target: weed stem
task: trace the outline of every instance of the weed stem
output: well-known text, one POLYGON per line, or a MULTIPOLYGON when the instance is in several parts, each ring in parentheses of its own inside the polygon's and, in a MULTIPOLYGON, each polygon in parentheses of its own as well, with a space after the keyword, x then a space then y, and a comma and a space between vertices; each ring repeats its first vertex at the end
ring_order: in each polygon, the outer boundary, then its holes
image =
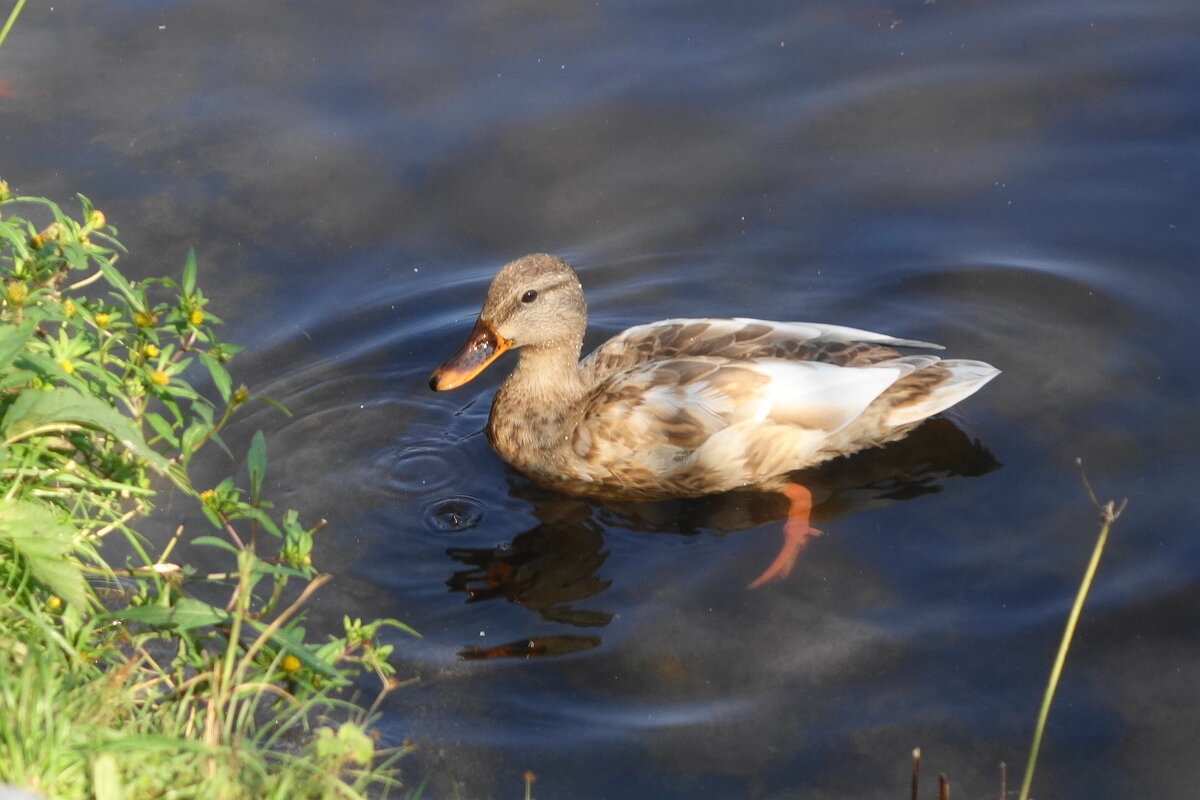
POLYGON ((1092 554, 1069 615, 1057 655, 1047 684, 1035 727, 1029 755, 1018 800, 1028 800, 1029 792, 1047 718, 1082 608, 1092 583, 1112 525, 1125 509, 1127 498, 1118 505, 1111 500, 1101 506, 1083 470, 1081 459, 1076 459, 1083 484, 1091 501, 1099 512, 1101 525, 1092 554))

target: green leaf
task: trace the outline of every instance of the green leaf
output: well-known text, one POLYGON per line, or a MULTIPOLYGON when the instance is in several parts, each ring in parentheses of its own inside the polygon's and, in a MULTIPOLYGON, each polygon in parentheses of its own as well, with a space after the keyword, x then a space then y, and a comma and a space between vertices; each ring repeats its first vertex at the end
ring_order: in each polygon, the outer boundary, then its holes
POLYGON ((182 288, 184 295, 189 297, 195 293, 195 284, 197 267, 196 262, 195 249, 189 248, 182 276, 182 288))
POLYGON ((263 510, 245 504, 241 504, 232 516, 235 518, 250 519, 259 523, 269 533, 277 538, 281 538, 283 534, 275 522, 263 510))
POLYGON ((229 458, 232 461, 236 460, 231 450, 220 435, 221 434, 213 434, 210 440, 216 444, 229 458))
POLYGON ((0 374, 0 392, 15 388, 28 386, 40 373, 35 372, 22 369, 9 369, 0 374))
POLYGON ((207 504, 201 504, 201 510, 204 515, 215 528, 222 529, 224 526, 222 522, 210 508, 207 504))
POLYGON ((312 572, 305 572, 291 567, 260 560, 253 566, 254 571, 259 574, 285 578, 294 578, 305 580, 313 578, 312 572))
POLYGON ((52 592, 67 602, 82 607, 86 606, 88 593, 86 583, 78 564, 69 558, 76 532, 72 527, 62 522, 56 514, 44 506, 27 501, 0 498, 0 545, 4 545, 25 562, 34 578, 52 592))
POLYGON ((231 378, 228 371, 218 359, 206 352, 200 352, 201 360, 207 368, 223 401, 228 403, 231 395, 231 378))
POLYGON ((92 772, 93 783, 92 790, 96 800, 124 800, 125 796, 119 767, 115 756, 111 753, 102 753, 93 761, 92 772))
POLYGON ((203 627, 226 624, 230 619, 230 613, 193 598, 182 597, 171 608, 156 605, 133 607, 110 613, 107 617, 127 621, 140 622, 148 625, 182 631, 203 627))
POLYGON ((156 433, 174 447, 178 448, 179 440, 170 424, 159 413, 149 412, 144 417, 156 433))
POLYGON ((174 484, 189 494, 195 494, 195 491, 188 476, 185 466, 176 463, 172 463, 168 466, 167 475, 174 484))
POLYGON ((247 458, 247 466, 251 491, 251 497, 256 500, 260 495, 260 491, 267 464, 266 444, 263 432, 259 429, 253 436, 247 458))
POLYGON ((28 319, 20 325, 13 327, 6 326, 0 333, 0 370, 7 368, 12 361, 32 336, 36 325, 36 320, 28 319))
MULTIPOLYGON (((316 657, 313 647, 305 643, 292 631, 286 627, 275 632, 269 639, 272 644, 297 657, 303 664, 312 670, 331 677, 339 677, 339 669, 316 657)), ((266 632, 267 625, 257 620, 247 619, 246 624, 261 633, 266 632)), ((301 629, 299 636, 304 635, 301 629)))
POLYGON ((87 268, 89 264, 89 258, 88 254, 79 243, 68 241, 59 245, 61 255, 66 261, 70 269, 77 270, 83 270, 87 268))
POLYGON ((257 399, 275 408, 288 417, 294 416, 290 410, 279 402, 271 398, 265 397, 258 397, 257 399))
POLYGON ((401 631, 409 634, 417 638, 423 638, 423 635, 413 628, 398 620, 391 618, 377 620, 382 625, 395 628, 401 631))
POLYGON ((132 421, 98 398, 87 396, 69 387, 60 387, 47 391, 28 389, 21 392, 0 421, 0 430, 7 444, 44 432, 60 432, 63 425, 74 425, 101 431, 114 437, 127 449, 161 474, 167 471, 170 462, 146 443, 141 433, 132 421))
POLYGON ((185 456, 190 457, 197 448, 199 443, 204 440, 205 436, 209 434, 211 430, 211 425, 200 422, 194 422, 182 435, 181 439, 180 450, 185 456))
POLYGON ((115 267, 111 262, 101 262, 100 269, 108 283, 118 290, 135 310, 143 310, 145 304, 143 299, 134 289, 127 280, 115 267))
POLYGON ((235 555, 238 551, 231 543, 221 538, 209 535, 202 535, 194 538, 190 540, 190 544, 194 545, 211 546, 227 550, 235 555))
POLYGON ((329 727, 317 728, 318 735, 312 746, 318 761, 331 761, 339 765, 349 763, 361 766, 369 765, 375 756, 374 742, 362 727, 351 722, 343 722, 336 733, 329 727))

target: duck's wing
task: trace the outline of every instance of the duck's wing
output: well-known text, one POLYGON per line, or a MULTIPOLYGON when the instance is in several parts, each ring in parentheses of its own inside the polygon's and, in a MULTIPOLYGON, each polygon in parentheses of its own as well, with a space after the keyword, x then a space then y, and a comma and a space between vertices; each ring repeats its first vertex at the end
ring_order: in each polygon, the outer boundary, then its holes
POLYGON ((628 485, 676 480, 694 481, 696 486, 672 485, 671 490, 703 493, 758 482, 796 468, 815 457, 829 439, 854 421, 881 395, 903 378, 939 362, 935 356, 907 356, 864 367, 844 367, 822 361, 795 361, 778 358, 754 358, 735 361, 708 356, 664 359, 619 370, 600 383, 588 398, 570 444, 576 456, 588 464, 596 480, 616 480, 628 485))
POLYGON ((939 345, 916 340, 903 339, 850 327, 804 322, 777 322, 745 318, 686 319, 680 318, 639 325, 618 334, 600 346, 582 362, 581 368, 595 380, 635 366, 661 360, 698 356, 739 360, 770 358, 792 361, 818 361, 843 366, 861 366, 897 358, 896 347, 942 349, 939 345))

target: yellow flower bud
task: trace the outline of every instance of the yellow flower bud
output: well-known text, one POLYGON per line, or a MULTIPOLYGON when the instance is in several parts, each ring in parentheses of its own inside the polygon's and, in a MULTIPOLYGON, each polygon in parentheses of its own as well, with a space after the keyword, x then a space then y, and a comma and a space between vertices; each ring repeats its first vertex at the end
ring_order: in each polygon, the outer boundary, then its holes
POLYGON ((68 318, 73 318, 77 313, 77 306, 71 298, 66 298, 62 304, 62 311, 64 316, 68 318))
POLYGON ((162 370, 156 369, 150 374, 150 381, 155 385, 161 387, 168 385, 170 378, 166 372, 162 370))
POLYGON ((300 669, 301 663, 299 658, 292 654, 287 654, 282 659, 280 663, 281 670, 287 673, 295 673, 300 669))
POLYGON ((55 595, 52 595, 47 598, 45 606, 50 612, 57 612, 62 608, 63 602, 61 598, 55 595))
POLYGON ((10 281, 5 288, 5 298, 10 305, 17 306, 23 306, 28 296, 28 288, 22 281, 10 281))
POLYGON ((199 498, 203 503, 207 504, 211 503, 215 496, 215 493, 213 489, 206 489, 199 493, 199 498))
POLYGON ((233 391, 232 399, 235 404, 240 404, 246 402, 249 398, 248 388, 244 385, 241 385, 233 391))
POLYGON ((146 358, 154 358, 158 356, 160 352, 159 348, 155 344, 149 343, 142 348, 142 355, 146 358))
POLYGON ((111 315, 105 312, 99 312, 94 315, 94 322, 98 328, 104 328, 108 326, 111 321, 111 315))
POLYGON ((87 221, 90 226, 94 228, 102 228, 106 223, 106 219, 104 213, 97 209, 93 209, 90 213, 87 221))
POLYGON ((68 375, 74 374, 75 368, 71 361, 66 359, 62 359, 57 362, 59 367, 68 375))
POLYGON ((32 249, 39 250, 44 246, 44 241, 43 236, 39 233, 38 233, 31 236, 29 244, 32 249))
POLYGON ((188 313, 188 321, 190 325, 197 326, 203 321, 204 317, 203 311, 199 309, 194 309, 188 313))
POLYGON ((0 179, 0 203, 7 199, 10 193, 10 188, 8 183, 2 179, 0 179))
POLYGON ((154 326, 157 322, 157 318, 156 315, 150 312, 140 311, 134 314, 134 324, 141 328, 146 328, 154 326))

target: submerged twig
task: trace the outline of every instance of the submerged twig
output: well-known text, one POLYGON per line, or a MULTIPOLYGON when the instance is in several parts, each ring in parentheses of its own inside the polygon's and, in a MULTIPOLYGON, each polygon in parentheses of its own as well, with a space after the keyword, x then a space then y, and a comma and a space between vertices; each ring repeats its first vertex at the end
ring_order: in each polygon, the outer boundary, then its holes
POLYGON ((919 777, 919 773, 921 754, 920 748, 913 748, 911 761, 912 765, 911 786, 911 800, 918 800, 919 777))

